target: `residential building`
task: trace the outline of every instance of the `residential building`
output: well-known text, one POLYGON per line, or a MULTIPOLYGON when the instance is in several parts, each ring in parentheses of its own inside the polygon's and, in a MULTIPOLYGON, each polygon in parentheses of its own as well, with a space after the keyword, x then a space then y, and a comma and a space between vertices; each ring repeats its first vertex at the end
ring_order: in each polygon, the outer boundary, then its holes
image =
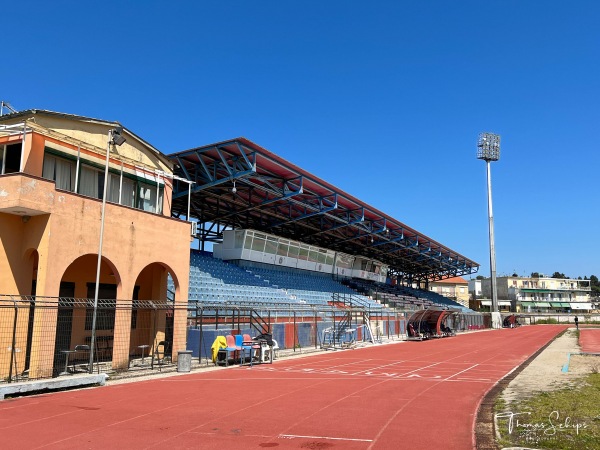
MULTIPOLYGON (((497 278, 497 293, 499 301, 510 301, 518 312, 557 312, 580 311, 589 311, 594 309, 590 299, 591 288, 589 280, 538 277, 520 277, 506 276, 497 278)), ((482 279, 482 293, 484 297, 491 298, 491 279, 482 279)))
POLYGON ((470 295, 473 299, 482 297, 482 283, 481 279, 470 279, 468 282, 468 290, 470 295))
POLYGON ((456 301, 465 307, 469 307, 469 296, 468 281, 461 277, 454 277, 433 281, 429 281, 429 290, 456 301))

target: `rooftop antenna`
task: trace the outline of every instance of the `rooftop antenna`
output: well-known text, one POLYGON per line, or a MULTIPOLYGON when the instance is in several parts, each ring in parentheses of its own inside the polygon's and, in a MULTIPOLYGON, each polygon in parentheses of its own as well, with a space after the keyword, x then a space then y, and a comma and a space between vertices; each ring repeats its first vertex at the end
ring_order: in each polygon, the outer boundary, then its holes
POLYGON ((16 110, 12 107, 8 101, 6 101, 2 100, 1 102, 0 100, 0 116, 4 115, 4 108, 8 109, 11 113, 17 113, 17 110, 16 110))

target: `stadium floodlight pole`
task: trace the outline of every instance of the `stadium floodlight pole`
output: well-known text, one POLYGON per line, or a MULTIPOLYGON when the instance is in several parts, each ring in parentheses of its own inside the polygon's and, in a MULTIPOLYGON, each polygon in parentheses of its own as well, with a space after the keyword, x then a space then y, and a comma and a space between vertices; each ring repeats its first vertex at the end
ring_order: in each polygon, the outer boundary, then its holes
POLYGON ((494 240, 494 226, 492 204, 491 174, 490 163, 493 161, 498 161, 500 156, 500 136, 492 133, 480 133, 478 141, 477 158, 486 161, 487 171, 488 214, 489 230, 490 263, 491 279, 492 304, 491 313, 498 313, 498 300, 497 295, 496 272, 495 247, 494 240))
POLYGON ((99 244, 97 266, 95 288, 92 323, 92 330, 89 354, 89 373, 93 373, 93 364, 95 344, 96 327, 98 303, 101 265, 105 217, 106 202, 108 187, 109 160, 111 147, 115 145, 120 146, 126 141, 125 137, 122 135, 123 131, 122 127, 118 126, 108 131, 108 139, 104 172, 104 181, 101 214, 101 220, 99 244))

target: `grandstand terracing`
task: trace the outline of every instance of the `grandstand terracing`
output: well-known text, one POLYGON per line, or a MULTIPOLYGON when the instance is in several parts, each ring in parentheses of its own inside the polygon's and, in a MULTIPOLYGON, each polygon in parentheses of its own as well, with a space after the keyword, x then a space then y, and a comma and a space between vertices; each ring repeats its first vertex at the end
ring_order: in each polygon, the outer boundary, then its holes
MULTIPOLYGON (((254 304, 328 306, 342 305, 370 309, 380 309, 387 307, 403 310, 411 310, 433 306, 454 308, 466 310, 463 306, 454 301, 435 293, 402 286, 395 286, 358 279, 343 279, 338 281, 329 276, 304 270, 297 270, 253 264, 241 266, 214 258, 211 253, 192 250, 190 257, 190 272, 189 301, 209 304, 250 305, 254 304)), ((169 291, 174 289, 170 280, 169 291)))
POLYGON ((311 273, 307 271, 279 270, 275 268, 259 267, 243 267, 214 258, 211 253, 192 251, 190 259, 190 276, 189 301, 207 303, 269 304, 330 305, 341 296, 351 306, 374 308, 382 308, 379 303, 357 293, 348 287, 326 276, 311 273))
POLYGON ((368 280, 353 279, 345 281, 350 287, 371 297, 383 304, 393 308, 411 310, 421 308, 425 308, 433 306, 438 307, 456 308, 462 311, 471 311, 457 302, 434 292, 398 285, 394 286, 382 283, 373 282, 368 280))

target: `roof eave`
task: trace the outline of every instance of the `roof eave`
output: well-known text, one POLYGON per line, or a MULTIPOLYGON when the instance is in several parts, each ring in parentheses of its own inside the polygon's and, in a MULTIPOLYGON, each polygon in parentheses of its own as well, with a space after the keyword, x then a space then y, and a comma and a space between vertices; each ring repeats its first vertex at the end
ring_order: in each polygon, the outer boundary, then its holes
POLYGON ((78 115, 57 112, 48 110, 38 109, 30 109, 0 116, 0 121, 17 119, 21 117, 27 117, 38 114, 91 123, 110 127, 113 126, 117 126, 122 127, 127 134, 152 151, 160 160, 164 164, 171 169, 173 169, 173 163, 165 154, 117 121, 109 121, 78 115))

